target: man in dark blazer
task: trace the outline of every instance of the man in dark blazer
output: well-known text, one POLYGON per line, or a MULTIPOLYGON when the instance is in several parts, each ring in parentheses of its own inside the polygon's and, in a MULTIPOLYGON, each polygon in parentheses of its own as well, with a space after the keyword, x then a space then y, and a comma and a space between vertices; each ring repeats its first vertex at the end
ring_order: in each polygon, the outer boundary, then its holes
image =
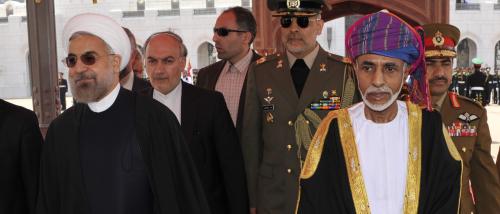
POLYGON ((123 28, 127 35, 130 41, 131 47, 131 54, 129 62, 126 68, 121 71, 120 72, 120 84, 126 89, 136 92, 143 90, 144 90, 151 87, 151 85, 148 81, 143 79, 136 76, 133 71, 133 67, 137 59, 137 57, 136 57, 139 53, 136 47, 137 47, 135 37, 132 33, 128 28, 123 27, 123 28))
POLYGON ((33 112, 0 99, 0 175, 0 213, 19 214, 33 214, 34 212, 39 170, 40 149, 43 140, 39 129, 37 117, 33 112))
POLYGON ((250 64, 258 60, 261 57, 250 48, 256 34, 256 22, 251 12, 245 8, 239 7, 234 7, 226 10, 218 17, 214 29, 213 41, 217 50, 218 56, 222 60, 201 69, 198 74, 196 85, 200 87, 221 92, 223 94, 232 118, 237 130, 238 136, 241 136, 242 120, 245 101, 245 93, 247 72, 250 64), (237 68, 232 71, 232 67, 237 68))
POLYGON ((154 88, 147 90, 143 93, 154 98, 171 109, 179 120, 184 137, 189 147, 203 185, 212 213, 222 214, 237 213, 248 213, 248 197, 242 153, 237 135, 223 97, 221 93, 196 87, 181 81, 180 76, 186 64, 187 51, 179 36, 171 32, 160 32, 152 35, 146 42, 146 70, 154 88))

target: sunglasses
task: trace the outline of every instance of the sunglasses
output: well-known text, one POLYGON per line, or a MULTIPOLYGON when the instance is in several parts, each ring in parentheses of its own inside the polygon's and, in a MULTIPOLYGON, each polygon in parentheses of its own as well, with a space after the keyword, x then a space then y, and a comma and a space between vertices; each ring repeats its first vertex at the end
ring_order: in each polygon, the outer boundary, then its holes
MULTIPOLYGON (((96 53, 94 52, 85 52, 84 54, 80 55, 80 59, 82 63, 88 66, 94 65, 97 60, 98 57, 96 53)), ((78 60, 78 56, 74 54, 70 54, 65 58, 63 59, 63 63, 69 68, 71 68, 75 66, 78 60)), ((115 55, 113 54, 107 54, 110 55, 115 55)))
POLYGON ((219 36, 223 37, 227 36, 230 32, 249 32, 244 30, 239 30, 224 28, 214 28, 213 31, 215 33, 219 36))
POLYGON ((309 26, 309 22, 315 20, 320 20, 318 19, 314 19, 312 20, 308 19, 312 16, 283 16, 280 21, 281 25, 283 28, 287 28, 290 27, 293 21, 293 19, 295 19, 297 24, 300 28, 306 28, 309 26))

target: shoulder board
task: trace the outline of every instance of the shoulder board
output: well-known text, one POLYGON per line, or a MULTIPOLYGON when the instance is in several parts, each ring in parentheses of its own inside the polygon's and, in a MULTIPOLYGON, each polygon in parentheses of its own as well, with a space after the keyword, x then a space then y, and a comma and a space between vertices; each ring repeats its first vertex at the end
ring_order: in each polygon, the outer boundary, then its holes
POLYGON ((472 103, 473 104, 482 109, 484 108, 480 102, 474 100, 464 96, 458 95, 457 94, 457 98, 462 102, 472 103))
POLYGON ((330 53, 328 53, 328 58, 331 59, 341 62, 342 62, 346 64, 352 64, 351 60, 349 58, 345 57, 344 57, 330 53))
POLYGON ((263 56, 256 61, 256 65, 258 65, 268 62, 273 61, 279 58, 280 56, 280 55, 278 52, 277 54, 267 55, 268 56, 263 56))

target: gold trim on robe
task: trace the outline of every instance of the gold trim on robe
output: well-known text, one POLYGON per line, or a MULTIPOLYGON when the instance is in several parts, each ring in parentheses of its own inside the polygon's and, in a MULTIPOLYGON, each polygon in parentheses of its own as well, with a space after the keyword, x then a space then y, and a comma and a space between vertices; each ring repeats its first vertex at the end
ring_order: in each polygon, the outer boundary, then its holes
MULTIPOLYGON (((321 156, 325 139, 328 133, 331 121, 337 117, 338 123, 340 138, 344 154, 351 192, 356 213, 363 214, 370 214, 370 209, 365 184, 360 165, 355 137, 347 108, 329 112, 318 128, 313 138, 307 154, 301 174, 299 179, 307 179, 313 176, 318 166, 321 156)), ((422 111, 417 105, 407 102, 408 112, 409 143, 408 162, 405 197, 404 205, 403 209, 405 214, 413 214, 418 212, 421 174, 421 143, 422 111)), ((300 197, 297 201, 297 208, 300 201, 300 197)), ((453 153, 451 148, 449 153, 453 153)))
POLYGON ((418 213, 419 200, 421 173, 421 169, 422 155, 421 157, 422 150, 421 146, 422 118, 422 112, 420 108, 416 105, 411 104, 407 102, 408 111, 409 135, 409 145, 407 165, 407 170, 406 187, 403 211, 403 213, 408 214, 418 213))

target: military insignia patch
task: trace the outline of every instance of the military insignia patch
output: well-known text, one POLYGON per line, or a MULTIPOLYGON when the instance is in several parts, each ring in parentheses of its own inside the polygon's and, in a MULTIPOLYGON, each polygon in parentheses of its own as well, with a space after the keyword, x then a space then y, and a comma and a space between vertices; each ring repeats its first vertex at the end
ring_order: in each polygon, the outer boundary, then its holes
POLYGON ((452 125, 446 127, 450 136, 455 137, 468 137, 473 136, 471 137, 477 136, 477 127, 475 126, 470 125, 469 123, 465 123, 460 121, 455 121, 457 122, 452 123, 452 125))
POLYGON ((300 8, 300 0, 287 0, 287 5, 288 9, 295 9, 300 8))
POLYGON ((276 68, 282 68, 283 66, 283 60, 280 59, 277 64, 276 68))
POLYGON ((348 58, 347 57, 343 57, 342 62, 348 64, 352 64, 352 61, 348 58))
POLYGON ((272 88, 268 88, 266 89, 267 95, 268 96, 264 98, 264 101, 268 104, 263 105, 262 108, 265 111, 274 111, 274 104, 270 103, 273 101, 274 97, 272 95, 272 88))
POLYGON ((256 61, 256 64, 261 64, 266 61, 266 57, 264 56, 260 58, 256 61))
POLYGON ((457 121, 453 123, 449 126, 447 126, 448 131, 450 136, 457 137, 464 137, 477 136, 477 127, 473 125, 470 123, 480 118, 476 115, 466 112, 461 114, 460 114, 457 121))
POLYGON ((464 113, 459 115, 458 118, 463 121, 467 123, 469 123, 474 121, 480 118, 478 116, 473 114, 470 114, 467 112, 464 113))
POLYGON ((444 45, 445 40, 440 31, 437 31, 435 34, 435 35, 432 40, 432 41, 435 47, 444 45))
POLYGON ((457 95, 455 92, 449 92, 449 98, 453 107, 456 108, 460 108, 460 103, 458 102, 457 95))
POLYGON ((274 123, 274 117, 272 113, 270 112, 266 112, 266 122, 269 123, 274 123))
POLYGON ((321 63, 320 66, 320 72, 326 72, 326 64, 325 63, 321 63))
POLYGON ((322 96, 322 97, 318 102, 314 102, 310 104, 310 109, 313 110, 335 110, 340 109, 341 105, 341 98, 337 95, 336 90, 332 90, 330 95, 327 91, 323 91, 322 96))

